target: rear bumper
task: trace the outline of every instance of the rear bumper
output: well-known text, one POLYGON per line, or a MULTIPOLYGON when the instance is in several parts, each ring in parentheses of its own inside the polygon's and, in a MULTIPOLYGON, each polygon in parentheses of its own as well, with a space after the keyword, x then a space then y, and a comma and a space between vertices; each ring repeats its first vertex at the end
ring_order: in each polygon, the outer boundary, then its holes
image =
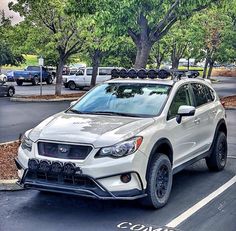
MULTIPOLYGON (((47 191, 75 195, 100 199, 109 200, 133 200, 141 198, 146 196, 145 191, 142 186, 142 190, 136 189, 129 190, 123 191, 110 191, 103 186, 98 180, 99 178, 96 179, 88 175, 82 174, 75 174, 71 176, 58 175, 54 177, 48 173, 41 173, 33 172, 28 169, 23 169, 23 166, 17 158, 15 161, 17 168, 23 172, 22 178, 16 183, 24 188, 29 189, 34 189, 42 191, 47 191)), ((140 181, 141 186, 142 184, 141 179, 137 172, 129 172, 133 174, 136 174, 140 181)), ((107 176, 103 178, 113 177, 111 176, 107 176)), ((125 173, 120 173, 119 175, 125 173)))

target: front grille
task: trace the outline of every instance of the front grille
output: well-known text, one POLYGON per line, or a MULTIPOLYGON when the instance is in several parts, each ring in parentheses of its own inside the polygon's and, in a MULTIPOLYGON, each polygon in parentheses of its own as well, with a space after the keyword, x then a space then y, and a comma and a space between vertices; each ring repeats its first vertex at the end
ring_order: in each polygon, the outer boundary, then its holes
POLYGON ((46 142, 38 142, 38 151, 39 155, 44 156, 56 158, 66 159, 83 160, 87 157, 92 150, 92 146, 80 145, 65 144, 46 142))

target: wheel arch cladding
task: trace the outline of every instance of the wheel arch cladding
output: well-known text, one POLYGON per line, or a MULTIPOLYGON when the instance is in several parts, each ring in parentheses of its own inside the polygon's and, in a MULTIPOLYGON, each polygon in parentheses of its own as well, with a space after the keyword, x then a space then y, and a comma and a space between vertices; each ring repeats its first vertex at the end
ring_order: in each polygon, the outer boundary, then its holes
POLYGON ((223 132, 227 137, 227 130, 226 123, 224 119, 222 119, 218 122, 216 130, 216 134, 219 132, 223 132))
POLYGON ((146 174, 146 178, 147 178, 148 170, 150 169, 150 165, 152 164, 153 157, 154 159, 158 153, 161 153, 167 155, 170 160, 172 166, 173 164, 173 150, 172 146, 170 142, 167 138, 162 138, 157 141, 153 147, 151 153, 149 157, 147 168, 146 174))

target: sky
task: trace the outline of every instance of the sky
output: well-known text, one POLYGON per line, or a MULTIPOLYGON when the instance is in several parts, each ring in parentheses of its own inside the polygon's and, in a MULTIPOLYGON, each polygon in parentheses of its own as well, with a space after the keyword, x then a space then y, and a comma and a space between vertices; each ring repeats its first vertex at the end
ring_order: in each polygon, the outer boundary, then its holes
POLYGON ((12 19, 12 23, 15 24, 22 20, 19 14, 15 13, 14 11, 10 11, 8 7, 8 3, 12 1, 14 2, 14 0, 0 0, 0 10, 4 10, 6 15, 7 16, 9 17, 10 16, 14 17, 12 19))

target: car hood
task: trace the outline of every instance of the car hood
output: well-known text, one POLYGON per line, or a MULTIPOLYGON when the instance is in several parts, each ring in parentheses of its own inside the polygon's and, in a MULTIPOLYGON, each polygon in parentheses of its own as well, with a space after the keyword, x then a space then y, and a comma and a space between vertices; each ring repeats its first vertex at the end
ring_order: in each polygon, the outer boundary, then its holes
POLYGON ((30 138, 35 142, 40 139, 41 140, 47 140, 65 142, 70 142, 87 143, 92 144, 96 147, 100 147, 112 145, 118 142, 135 136, 144 129, 154 123, 154 118, 138 118, 130 117, 112 116, 80 114, 63 113, 59 113, 41 122, 38 126, 31 130, 30 134, 30 138))

